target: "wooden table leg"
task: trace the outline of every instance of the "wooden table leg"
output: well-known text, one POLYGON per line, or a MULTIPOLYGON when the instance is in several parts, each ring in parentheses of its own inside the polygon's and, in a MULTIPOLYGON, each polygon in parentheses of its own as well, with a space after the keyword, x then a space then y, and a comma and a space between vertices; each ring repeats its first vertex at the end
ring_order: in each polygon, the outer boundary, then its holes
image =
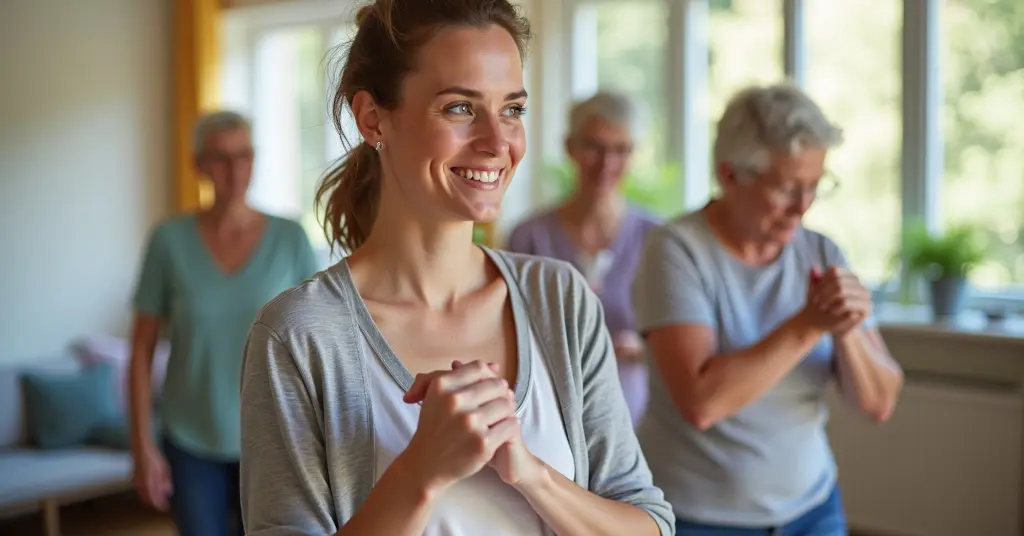
POLYGON ((60 536, 60 528, 59 505, 55 500, 44 500, 42 507, 44 530, 45 536, 60 536))

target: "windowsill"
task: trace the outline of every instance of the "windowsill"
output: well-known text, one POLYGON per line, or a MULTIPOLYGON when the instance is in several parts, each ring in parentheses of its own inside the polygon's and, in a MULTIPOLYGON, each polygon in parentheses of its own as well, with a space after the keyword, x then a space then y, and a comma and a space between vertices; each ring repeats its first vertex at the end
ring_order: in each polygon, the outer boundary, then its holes
POLYGON ((876 316, 883 331, 927 336, 973 340, 980 342, 1008 342, 1024 346, 1024 317, 1017 315, 1010 315, 999 321, 989 321, 983 312, 975 310, 967 310, 957 317, 949 320, 934 320, 930 308, 922 305, 906 305, 895 303, 883 303, 876 307, 876 316))
POLYGON ((988 325, 983 313, 975 310, 966 311, 955 320, 938 322, 932 320, 930 308, 926 306, 885 303, 875 306, 880 330, 888 347, 906 375, 908 382, 930 385, 1024 394, 1024 318, 1017 316, 1009 317, 996 327, 988 325))

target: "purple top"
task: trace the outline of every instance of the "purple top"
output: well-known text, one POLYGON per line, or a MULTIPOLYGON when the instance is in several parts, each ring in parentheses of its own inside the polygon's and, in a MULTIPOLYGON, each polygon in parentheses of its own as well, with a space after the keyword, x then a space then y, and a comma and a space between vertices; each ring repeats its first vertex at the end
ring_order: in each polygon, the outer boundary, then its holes
MULTIPOLYGON (((625 330, 636 330, 630 290, 642 249, 645 234, 661 223, 653 217, 631 208, 626 213, 617 235, 608 248, 612 255, 610 268, 603 280, 599 296, 606 315, 606 324, 612 335, 625 330)), ((508 247, 510 251, 554 258, 572 263, 578 270, 584 270, 579 253, 574 245, 555 211, 546 211, 519 224, 513 231, 510 237, 508 247)))
MULTIPOLYGON (((613 338, 619 333, 625 331, 635 331, 636 325, 631 296, 631 289, 646 234, 661 223, 656 218, 633 208, 628 208, 617 235, 607 249, 609 253, 600 287, 596 291, 602 304, 608 329, 613 338)), ((549 210, 528 219, 517 226, 512 232, 507 249, 511 251, 554 258, 569 262, 586 275, 587 269, 584 260, 570 238, 556 212, 549 210)), ((642 415, 647 401, 646 369, 642 364, 619 365, 620 378, 635 424, 642 415)))

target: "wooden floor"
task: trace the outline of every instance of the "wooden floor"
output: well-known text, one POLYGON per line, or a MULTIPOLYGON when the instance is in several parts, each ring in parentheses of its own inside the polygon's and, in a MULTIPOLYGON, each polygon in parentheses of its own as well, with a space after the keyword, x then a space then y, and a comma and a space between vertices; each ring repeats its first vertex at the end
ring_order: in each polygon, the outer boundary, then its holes
MULTIPOLYGON (((117 496, 62 508, 61 513, 61 536, 177 536, 177 533, 168 517, 143 507, 133 493, 117 496)), ((30 515, 11 520, 0 520, 0 536, 45 536, 40 515, 30 515)), ((880 534, 858 530, 851 530, 850 536, 880 536, 880 534)))
MULTIPOLYGON (((61 509, 61 536, 178 536, 173 525, 167 517, 143 507, 132 493, 65 507, 61 509)), ((0 520, 0 535, 9 536, 44 536, 41 516, 37 514, 9 520, 0 520)))

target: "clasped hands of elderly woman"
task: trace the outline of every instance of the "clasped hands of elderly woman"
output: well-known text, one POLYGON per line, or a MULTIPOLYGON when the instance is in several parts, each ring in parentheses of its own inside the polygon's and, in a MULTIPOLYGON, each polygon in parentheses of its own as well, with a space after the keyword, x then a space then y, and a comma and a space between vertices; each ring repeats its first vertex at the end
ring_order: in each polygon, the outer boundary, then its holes
POLYGON ((833 266, 823 270, 815 267, 811 272, 805 307, 801 314, 813 326, 838 336, 842 336, 848 334, 870 316, 872 308, 871 293, 860 281, 856 275, 842 268, 833 266))

